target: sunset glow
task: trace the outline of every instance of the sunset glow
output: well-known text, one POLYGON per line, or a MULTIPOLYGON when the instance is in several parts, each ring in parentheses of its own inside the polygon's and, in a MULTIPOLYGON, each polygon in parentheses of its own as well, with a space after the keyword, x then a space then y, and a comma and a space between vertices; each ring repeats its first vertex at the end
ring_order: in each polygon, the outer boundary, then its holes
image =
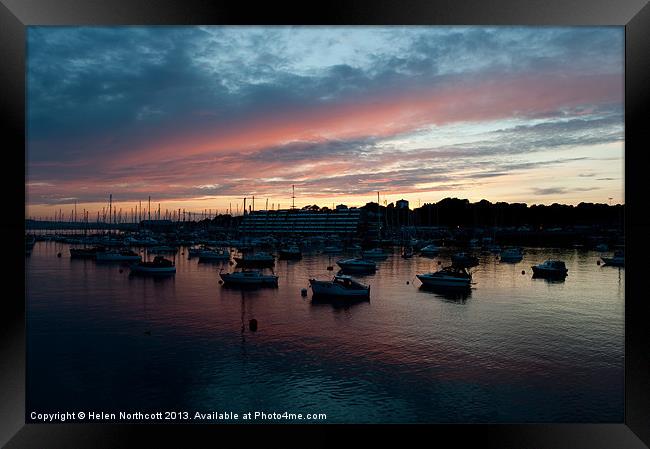
POLYGON ((125 215, 151 195, 152 209, 225 212, 242 208, 243 197, 256 197, 255 209, 290 206, 292 185, 296 186, 296 206, 344 204, 359 206, 376 199, 377 191, 388 204, 404 197, 414 205, 450 197, 535 204, 624 203, 623 27, 122 27, 28 27, 26 216, 36 217, 87 209, 92 217, 108 203, 109 193, 125 215))

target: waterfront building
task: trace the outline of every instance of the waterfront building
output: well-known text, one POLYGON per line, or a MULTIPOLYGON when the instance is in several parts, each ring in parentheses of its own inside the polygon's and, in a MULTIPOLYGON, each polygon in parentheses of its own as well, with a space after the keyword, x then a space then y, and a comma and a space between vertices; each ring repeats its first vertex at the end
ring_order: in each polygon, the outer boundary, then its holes
POLYGON ((328 209, 315 210, 311 209, 295 209, 254 211, 245 215, 239 230, 247 235, 296 235, 311 236, 336 235, 350 237, 358 236, 362 219, 362 210, 357 208, 338 208, 334 210, 328 209))

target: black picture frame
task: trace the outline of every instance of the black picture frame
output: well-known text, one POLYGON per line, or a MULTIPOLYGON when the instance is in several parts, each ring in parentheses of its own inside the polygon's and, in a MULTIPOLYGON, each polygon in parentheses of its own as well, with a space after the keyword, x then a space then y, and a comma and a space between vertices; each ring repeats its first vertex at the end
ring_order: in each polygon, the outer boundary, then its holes
POLYGON ((495 0, 488 2, 411 0, 400 2, 385 0, 289 5, 262 3, 158 0, 0 0, 0 112, 6 133, 3 138, 5 159, 12 159, 1 178, 5 212, 0 224, 6 247, 5 287, 0 305, 0 444, 10 448, 80 447, 109 448, 130 446, 189 447, 195 438, 205 438, 209 444, 222 444, 233 439, 248 448, 277 438, 287 444, 341 444, 339 431, 363 433, 364 438, 381 439, 398 432, 411 443, 453 441, 455 447, 534 448, 642 448, 650 446, 650 366, 648 330, 649 304, 643 288, 642 257, 649 254, 650 221, 646 216, 645 154, 650 134, 644 113, 649 110, 650 94, 650 5, 644 0, 550 0, 539 1, 495 0), (25 179, 18 167, 25 159, 25 100, 25 70, 26 26, 33 25, 114 25, 156 24, 304 24, 553 25, 625 25, 625 201, 626 275, 625 306, 625 419, 623 423, 605 424, 529 424, 373 426, 328 425, 240 425, 25 424, 25 334, 24 267, 21 263, 24 228, 25 190, 19 185, 25 179))

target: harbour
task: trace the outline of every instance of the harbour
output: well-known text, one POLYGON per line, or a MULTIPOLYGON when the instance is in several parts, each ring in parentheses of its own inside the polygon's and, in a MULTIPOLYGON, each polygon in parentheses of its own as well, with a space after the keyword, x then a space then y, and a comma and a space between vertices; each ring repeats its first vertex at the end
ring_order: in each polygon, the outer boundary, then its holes
MULTIPOLYGON (((233 268, 227 260, 204 264, 188 256, 187 246, 171 257, 177 270, 173 277, 134 277, 125 264, 100 264, 93 260, 69 258, 70 244, 39 240, 26 260, 28 324, 29 406, 44 411, 64 400, 73 407, 120 411, 140 402, 159 409, 172 406, 201 411, 218 404, 225 410, 284 407, 297 411, 316 408, 328 415, 328 422, 490 422, 494 419, 545 422, 612 420, 622 419, 623 379, 624 268, 599 265, 601 253, 591 249, 525 248, 522 262, 506 263, 487 251, 479 255, 479 265, 472 269, 473 285, 469 291, 431 291, 422 287, 415 275, 450 264, 454 250, 442 248, 438 257, 401 258, 398 247, 387 248, 388 258, 377 262, 376 273, 356 277, 371 288, 369 301, 319 301, 300 294, 310 278, 331 279, 333 259, 353 256, 350 251, 334 256, 315 249, 303 252, 302 260, 276 260, 273 272, 279 277, 276 288, 229 288, 219 283, 219 270, 233 268), (549 259, 564 259, 570 273, 565 280, 533 279, 531 266, 549 259), (248 325, 251 319, 259 323, 253 332, 248 325), (69 395, 75 391, 86 391, 87 395, 69 395), (588 396, 589 407, 580 407, 588 396)), ((134 248, 141 255, 147 248, 134 248)))

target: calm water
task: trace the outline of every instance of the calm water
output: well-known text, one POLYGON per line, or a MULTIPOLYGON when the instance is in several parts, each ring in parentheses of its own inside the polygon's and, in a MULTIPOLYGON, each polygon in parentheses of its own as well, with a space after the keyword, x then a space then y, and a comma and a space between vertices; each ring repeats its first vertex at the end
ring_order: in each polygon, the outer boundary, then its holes
POLYGON ((228 264, 203 264, 180 253, 176 256, 177 274, 169 279, 130 278, 128 268, 69 258, 69 245, 52 242, 37 242, 31 256, 26 257, 28 361, 28 410, 43 411, 204 411, 326 413, 329 422, 623 422, 624 312, 624 269, 597 266, 599 252, 527 248, 523 262, 513 264, 499 263, 493 255, 481 256, 481 264, 473 269, 475 285, 468 297, 455 298, 420 290, 415 274, 435 270, 439 259, 447 263, 448 257, 402 259, 398 253, 379 263, 377 274, 360 278, 371 286, 371 301, 344 307, 315 303, 299 294, 311 277, 326 279, 333 275, 325 268, 343 256, 305 255, 302 261, 279 261, 274 272, 280 276, 279 287, 245 291, 219 286, 217 272, 228 264), (565 260, 570 273, 565 283, 532 279, 530 266, 551 257, 565 260), (258 332, 248 331, 248 319, 258 319, 258 332))

